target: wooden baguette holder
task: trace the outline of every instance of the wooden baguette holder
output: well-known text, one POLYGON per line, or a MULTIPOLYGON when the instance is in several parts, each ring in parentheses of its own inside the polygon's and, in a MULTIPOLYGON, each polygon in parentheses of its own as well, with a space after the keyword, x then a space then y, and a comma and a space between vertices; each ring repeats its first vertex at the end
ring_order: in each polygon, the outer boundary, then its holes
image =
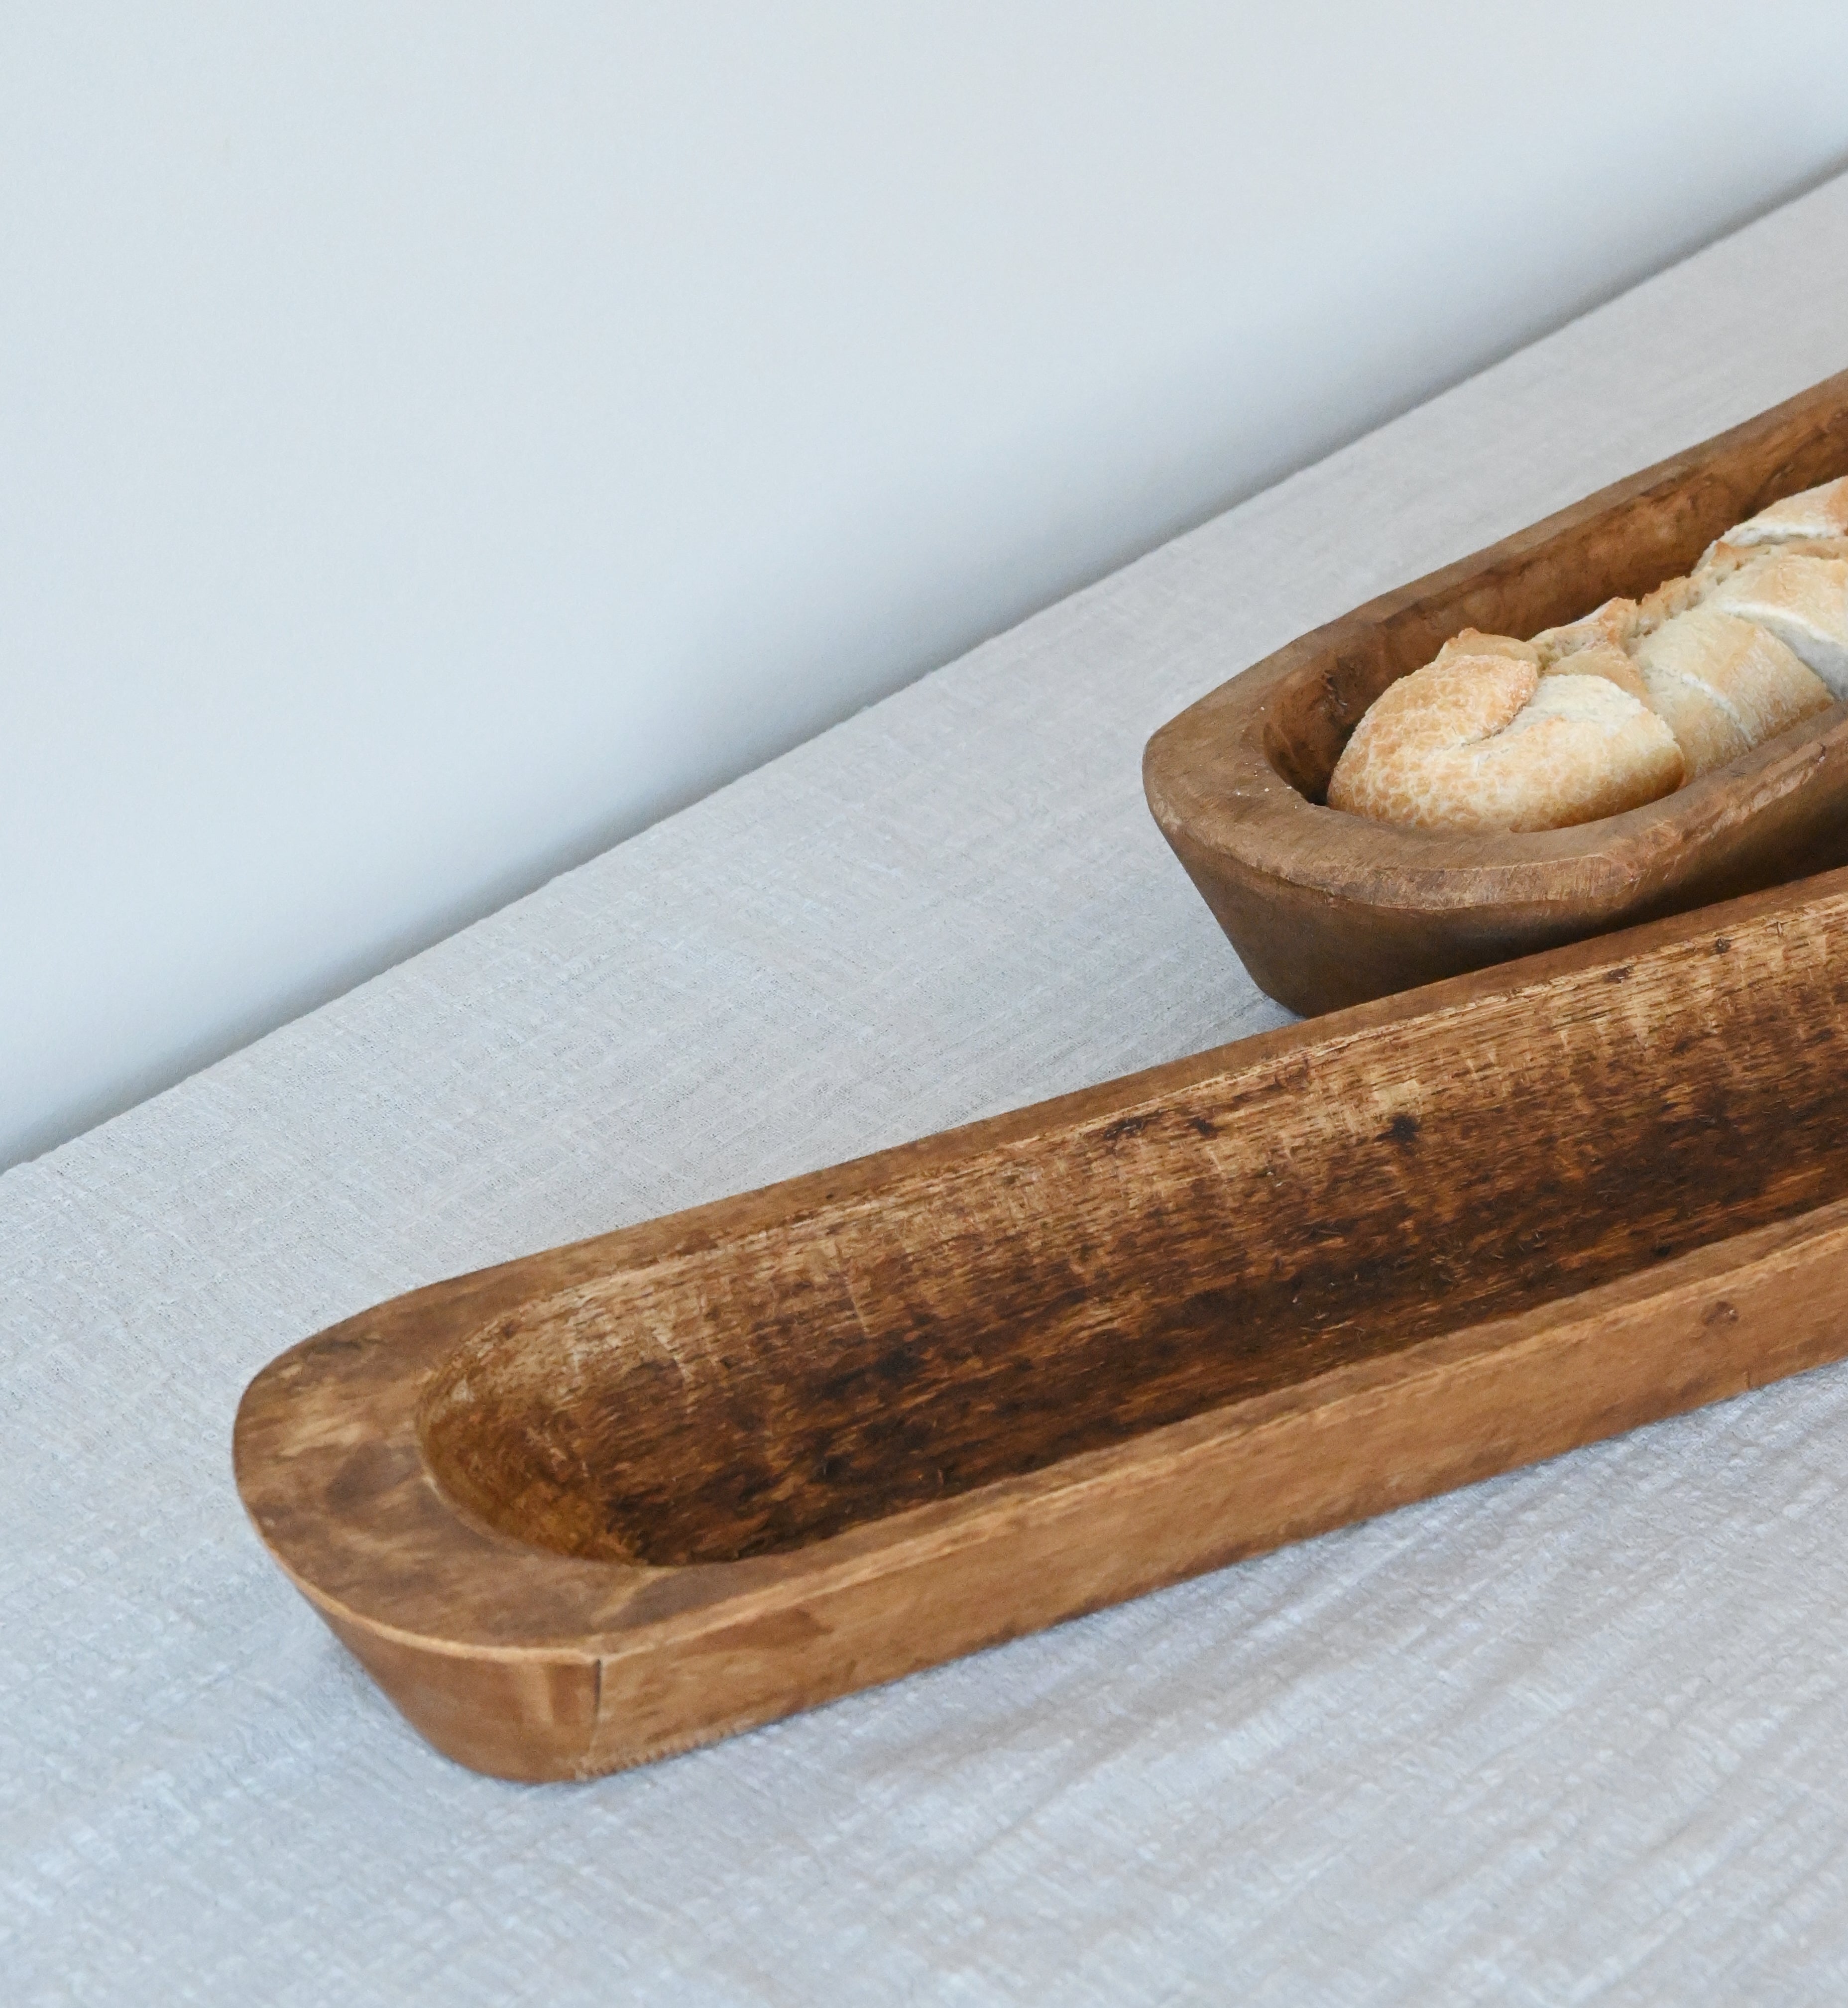
POLYGON ((1288 1542, 1848 1353, 1848 871, 1302 1023, 804 1179, 422 1289, 353 1317, 273 1361, 246 1391, 235 1426, 237 1481, 270 1551, 419 1730, 462 1762, 514 1779, 578 1778, 664 1755, 1288 1542))
POLYGON ((1848 473, 1848 372, 1754 419, 1306 635, 1203 698, 1152 737, 1144 756, 1145 791, 1158 824, 1257 984, 1295 1012, 1310 1016, 1848 862, 1848 706, 1839 705, 1654 803, 1624 815, 1559 831, 1468 835, 1395 827, 1333 811, 1323 804, 1334 765, 1362 714, 1389 684, 1423 664, 1465 626, 1525 638, 1618 596, 1637 596, 1690 570, 1710 541, 1772 500, 1848 473))

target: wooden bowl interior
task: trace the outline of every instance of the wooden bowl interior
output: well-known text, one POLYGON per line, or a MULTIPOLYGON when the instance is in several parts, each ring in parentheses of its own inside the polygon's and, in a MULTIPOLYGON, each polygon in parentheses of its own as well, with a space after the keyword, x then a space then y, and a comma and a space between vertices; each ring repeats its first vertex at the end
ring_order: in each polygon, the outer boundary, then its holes
POLYGON ((569 1555, 677 1566, 778 1553, 1178 1420, 1238 1397, 1615 1279, 1701 1245, 1848 1195, 1848 1078, 1839 1038, 1848 960, 1767 924, 1697 939, 1643 983, 1607 960, 1546 989, 1547 1036, 1533 1037, 1534 998, 1516 989, 1480 1006, 1462 1065, 1443 1013, 1198 1079, 1137 1115, 1083 1122, 938 1165, 887 1191, 808 1206, 767 1231, 677 1243, 667 1254, 525 1306, 461 1342, 433 1377, 419 1412, 424 1461, 453 1503, 518 1540, 569 1555))
POLYGON ((1715 537, 1771 500, 1848 473, 1848 441, 1833 432, 1805 441, 1743 499, 1736 485, 1683 475, 1548 531, 1546 525, 1499 549, 1497 562, 1484 570, 1472 559, 1428 582, 1431 590, 1369 624, 1345 623, 1334 650, 1315 652, 1281 679, 1272 693, 1262 742, 1273 771, 1309 801, 1323 805, 1334 767, 1360 717, 1390 684, 1432 660, 1441 645, 1465 627, 1525 638, 1580 617, 1613 596, 1641 597, 1664 581, 1687 573, 1715 537))

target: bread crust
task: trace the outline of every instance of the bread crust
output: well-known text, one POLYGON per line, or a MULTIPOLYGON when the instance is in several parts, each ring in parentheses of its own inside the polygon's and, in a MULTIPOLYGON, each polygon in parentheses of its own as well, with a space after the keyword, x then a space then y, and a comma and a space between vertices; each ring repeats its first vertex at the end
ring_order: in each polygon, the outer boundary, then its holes
POLYGON ((1394 684, 1369 710, 1337 764, 1327 793, 1331 808, 1408 826, 1475 830, 1533 830, 1564 827, 1618 813, 1671 792, 1682 780, 1684 759, 1670 730, 1645 703, 1602 676, 1542 675, 1535 663, 1511 656, 1458 654, 1433 663, 1394 684))
POLYGON ((1555 667, 1576 655, 1595 650, 1626 653, 1637 629, 1639 612, 1637 601, 1620 598, 1610 599, 1580 619, 1546 631, 1534 638, 1533 643, 1542 666, 1555 667))
POLYGON ((1848 475, 1777 501, 1727 532, 1724 542, 1742 546, 1779 543, 1794 539, 1828 539, 1848 536, 1848 475))
POLYGON ((1776 545, 1723 579, 1704 603, 1758 626, 1777 638, 1826 686, 1832 702, 1848 698, 1848 558, 1813 554, 1806 550, 1776 545))
POLYGON ((1639 600, 1619 598, 1528 640, 1465 629, 1445 644, 1433 662, 1392 684, 1365 714, 1336 765, 1326 799, 1335 809, 1412 827, 1514 831, 1564 827, 1642 806, 1848 697, 1848 476, 1772 504, 1712 544, 1690 575, 1666 581, 1639 600))
POLYGON ((1710 604, 1698 606, 1668 622, 1639 644, 1636 656, 1655 707, 1673 731, 1684 755, 1690 779, 1711 770, 1821 710, 1833 702, 1828 691, 1783 642, 1762 628, 1710 604))

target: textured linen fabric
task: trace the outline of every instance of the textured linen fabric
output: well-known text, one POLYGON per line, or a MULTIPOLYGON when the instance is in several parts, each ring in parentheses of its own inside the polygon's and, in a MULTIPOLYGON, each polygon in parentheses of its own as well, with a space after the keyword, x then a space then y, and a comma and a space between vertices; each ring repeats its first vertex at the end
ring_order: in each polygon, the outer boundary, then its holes
POLYGON ((242 1517, 228 1468, 231 1419, 246 1380, 284 1345, 383 1296, 451 1273, 728 1193, 1276 1024, 1157 835, 1139 791, 1143 740, 1185 702, 1301 631, 1848 366, 1848 181, 1832 183, 521 902, 0 1183, 0 1364, 5 1397, 0 1578, 0 1999, 19 2003, 960 2002, 1335 2003, 1817 2002, 1848 1993, 1848 1373, 1832 1370, 1302 1545, 669 1762, 576 1787, 519 1787, 470 1775, 422 1745, 267 1561, 242 1517))

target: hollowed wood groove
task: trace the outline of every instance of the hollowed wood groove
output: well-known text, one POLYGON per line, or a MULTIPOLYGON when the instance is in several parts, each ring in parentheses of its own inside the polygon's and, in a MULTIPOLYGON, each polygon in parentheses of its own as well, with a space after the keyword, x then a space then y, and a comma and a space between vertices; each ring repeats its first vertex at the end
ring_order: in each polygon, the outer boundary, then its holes
POLYGON ((1538 1038, 1531 999, 1518 993, 1475 1010, 1466 1051, 1440 1018, 1194 1084, 1134 1108, 969 1156, 917 1183, 534 1303, 459 1347, 432 1381, 420 1424, 429 1465, 451 1496, 509 1534, 570 1554, 680 1565, 789 1550, 892 1513, 1113 1444, 1250 1394, 1611 1281, 1708 1242, 1848 1195, 1848 1076, 1840 1037, 1848 971, 1822 931, 1759 926, 1701 939, 1638 970, 1601 970, 1554 990, 1538 1038))

